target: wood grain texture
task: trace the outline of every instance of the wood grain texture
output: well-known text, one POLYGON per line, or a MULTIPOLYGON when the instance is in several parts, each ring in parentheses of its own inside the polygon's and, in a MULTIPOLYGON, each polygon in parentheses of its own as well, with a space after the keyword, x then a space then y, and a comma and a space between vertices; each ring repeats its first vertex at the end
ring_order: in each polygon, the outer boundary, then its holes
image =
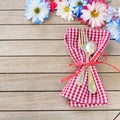
POLYGON ((0 0, 0 9, 3 10, 9 10, 9 9, 13 10, 16 9, 14 10, 19 9, 23 9, 24 8, 24 4, 26 0, 0 0))
MULTIPOLYGON (((31 40, 38 39, 56 39, 54 40, 59 39, 63 39, 64 37, 64 33, 65 33, 67 28, 72 27, 80 27, 80 26, 76 25, 47 25, 47 27, 44 25, 25 25, 27 26, 23 25, 3 25, 5 26, 1 26, 0 33, 1 33, 0 35, 0 39, 3 39, 1 40, 5 39, 9 40, 10 39, 33 39, 31 40)), ((85 27, 85 25, 81 25, 81 26, 81 28, 85 27)))
POLYGON ((120 113, 119 116, 114 120, 120 120, 120 113))
MULTIPOLYGON (((97 68, 100 76, 107 91, 109 101, 108 105, 99 107, 89 108, 73 108, 69 107, 67 103, 67 99, 63 98, 59 96, 59 92, 62 90, 66 83, 60 83, 60 79, 68 75, 70 71, 68 68, 68 64, 72 62, 63 40, 64 34, 68 27, 88 27, 84 25, 79 25, 79 21, 76 20, 73 22, 64 21, 53 13, 50 14, 50 18, 41 25, 32 25, 32 22, 25 20, 24 15, 24 6, 25 0, 0 0, 0 63, 0 120, 48 120, 46 119, 55 120, 74 120, 78 119, 85 120, 113 120, 117 116, 120 111, 120 81, 119 83, 120 74, 111 68, 105 65, 98 65, 97 68)), ((105 51, 110 55, 108 62, 120 68, 120 50, 119 43, 114 41, 110 41, 105 51)), ((120 4, 120 0, 113 0, 111 4, 117 8, 120 4)), ((116 120, 119 120, 120 116, 118 116, 116 120)))
POLYGON ((89 28, 85 25, 79 25, 81 26, 77 25, 47 25, 47 28, 46 25, 2 25, 0 31, 1 35, 0 33, 0 40, 14 40, 18 39, 22 40, 20 39, 24 40, 26 39, 35 40, 33 39, 37 40, 35 39, 41 40, 39 39, 45 40, 43 39, 52 40, 50 39, 57 40, 62 39, 64 38, 64 34, 66 33, 67 28, 71 27, 84 28, 89 28))
POLYGON ((108 98, 109 98, 109 102, 108 105, 104 106, 102 106, 91 108, 73 108, 69 107, 67 103, 67 99, 63 98, 58 95, 61 93, 57 92, 0 92, 0 110, 78 110, 76 109, 81 110, 79 109, 84 110, 103 110, 108 109, 108 110, 112 109, 116 110, 120 109, 120 103, 119 105, 120 97, 120 92, 107 92, 108 98))
MULTIPOLYGON (((31 20, 29 21, 25 19, 24 15, 24 11, 0 11, 0 16, 3 16, 1 17, 0 18, 0 24, 9 24, 7 25, 13 24, 11 25, 16 24, 26 24, 24 25, 29 24, 33 24, 31 20)), ((50 13, 49 18, 50 19, 46 19, 44 23, 41 23, 46 25, 49 24, 53 25, 52 24, 54 25, 55 24, 79 24, 81 23, 77 20, 73 21, 69 21, 69 22, 62 19, 58 16, 57 17, 55 11, 54 13, 50 13)))
POLYGON ((56 41, 52 40, 54 41, 49 40, 45 41, 44 40, 42 41, 0 41, 0 53, 1 57, 3 54, 4 56, 7 55, 16 55, 14 56, 21 55, 68 55, 68 53, 63 40, 59 41, 56 41))
MULTIPOLYGON (((0 8, 1 10, 5 9, 3 10, 8 9, 6 10, 10 9, 12 10, 16 9, 14 10, 19 9, 24 9, 24 4, 26 0, 0 0, 0 8), (12 1, 12 2, 11 3, 11 1, 12 1), (14 4, 13 5, 13 3, 14 3, 14 4), (7 5, 6 6, 6 4, 7 4, 7 5)), ((118 0, 112 0, 112 3, 110 5, 117 7, 116 8, 120 5, 118 0)), ((59 0, 55 0, 57 1, 59 0)))
MULTIPOLYGON (((42 40, 40 41, 0 41, 0 56, 12 56, 10 55, 14 56, 25 55, 23 56, 28 55, 45 55, 43 56, 48 55, 69 55, 69 52, 68 52, 64 42, 63 40, 58 41, 56 40, 57 41, 51 40, 42 40)), ((108 45, 105 51, 109 55, 120 55, 120 50, 119 43, 115 41, 111 40, 108 45)))
MULTIPOLYGON (((61 91, 65 85, 67 83, 65 82, 66 83, 62 83, 61 84, 60 79, 65 77, 66 76, 70 74, 0 74, 0 91, 61 91)), ((113 74, 111 74, 99 73, 100 77, 101 78, 103 83, 106 90, 120 90, 120 81, 119 83, 120 74, 111 73, 113 74)))
POLYGON ((54 111, 50 112, 49 111, 45 112, 0 112, 0 118, 3 120, 21 120, 19 119, 24 120, 49 120, 47 119, 52 120, 74 120, 78 119, 85 120, 113 120, 113 119, 118 112, 118 111, 91 111, 88 112, 84 111, 54 111))
MULTIPOLYGON (((0 73, 23 73, 34 72, 32 73, 41 72, 39 73, 46 72, 70 72, 70 71, 68 67, 69 64, 73 62, 70 57, 0 57, 0 73)), ((97 68, 99 72, 117 72, 117 71, 110 67, 106 65, 102 64, 98 65, 97 64, 97 68)), ((119 68, 120 68, 120 60, 119 62, 120 57, 118 56, 110 56, 108 60, 107 61, 107 62, 116 66, 119 68), (114 62, 115 61, 117 62, 114 62)))

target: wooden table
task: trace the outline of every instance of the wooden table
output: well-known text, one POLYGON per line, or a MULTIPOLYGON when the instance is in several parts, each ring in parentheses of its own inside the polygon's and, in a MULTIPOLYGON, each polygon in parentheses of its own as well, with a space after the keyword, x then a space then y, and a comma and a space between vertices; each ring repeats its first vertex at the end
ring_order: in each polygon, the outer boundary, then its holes
MULTIPOLYGON (((24 12, 23 8, 25 0, 0 0, 0 120, 63 120, 116 120, 120 120, 119 111, 120 113, 120 74, 115 71, 111 68, 105 65, 97 66, 100 76, 102 79, 109 98, 109 104, 105 106, 92 108, 72 108, 67 105, 67 100, 59 96, 60 92, 65 85, 65 83, 60 83, 60 79, 68 75, 70 71, 67 68, 68 64, 72 61, 67 51, 63 40, 63 36, 67 28, 72 26, 75 27, 86 27, 83 25, 79 25, 78 21, 71 22, 67 22, 56 16, 55 17, 55 13, 51 13, 50 18, 44 24, 40 25, 34 25, 29 21, 24 20, 24 12)), ((108 62, 111 63, 120 68, 120 44, 114 41, 110 41, 108 46, 106 50, 109 54, 109 58, 108 62)), ((116 7, 120 5, 120 0, 113 0, 112 5, 116 7)))

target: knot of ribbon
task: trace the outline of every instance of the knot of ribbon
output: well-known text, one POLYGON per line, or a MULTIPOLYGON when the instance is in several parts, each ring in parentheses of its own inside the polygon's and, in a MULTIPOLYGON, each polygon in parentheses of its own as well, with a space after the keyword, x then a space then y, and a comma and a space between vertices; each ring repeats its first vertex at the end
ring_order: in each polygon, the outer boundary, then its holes
MULTIPOLYGON (((95 59, 91 59, 89 62, 85 62, 73 63, 69 64, 69 67, 77 67, 77 69, 79 69, 82 67, 85 69, 89 66, 94 66, 98 64, 105 64, 111 67, 117 71, 120 72, 120 69, 113 65, 105 62, 108 58, 108 56, 105 52, 104 55, 104 59, 100 61, 95 61, 95 59)), ((61 82, 64 82, 70 79, 70 78, 74 78, 73 77, 78 75, 81 73, 77 70, 76 71, 74 70, 75 73, 70 75, 66 77, 61 79, 61 82)))

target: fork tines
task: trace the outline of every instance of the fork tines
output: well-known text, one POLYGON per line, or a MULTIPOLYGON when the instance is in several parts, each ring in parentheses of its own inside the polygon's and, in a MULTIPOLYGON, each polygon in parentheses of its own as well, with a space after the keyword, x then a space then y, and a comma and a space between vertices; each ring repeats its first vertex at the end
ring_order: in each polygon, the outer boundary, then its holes
POLYGON ((78 38, 79 47, 82 47, 88 43, 87 30, 84 28, 85 29, 81 28, 83 29, 79 29, 79 38, 78 36, 79 40, 78 38))

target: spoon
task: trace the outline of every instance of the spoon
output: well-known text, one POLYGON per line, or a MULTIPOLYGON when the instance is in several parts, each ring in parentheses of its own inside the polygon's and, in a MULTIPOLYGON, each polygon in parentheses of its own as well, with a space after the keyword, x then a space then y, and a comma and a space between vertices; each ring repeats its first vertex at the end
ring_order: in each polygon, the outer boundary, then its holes
MULTIPOLYGON (((86 62, 89 62, 90 56, 96 51, 97 47, 95 43, 91 41, 89 41, 86 45, 85 49, 86 57, 86 62)), ((96 93, 96 87, 92 73, 90 66, 88 66, 88 90, 92 93, 96 93)))

